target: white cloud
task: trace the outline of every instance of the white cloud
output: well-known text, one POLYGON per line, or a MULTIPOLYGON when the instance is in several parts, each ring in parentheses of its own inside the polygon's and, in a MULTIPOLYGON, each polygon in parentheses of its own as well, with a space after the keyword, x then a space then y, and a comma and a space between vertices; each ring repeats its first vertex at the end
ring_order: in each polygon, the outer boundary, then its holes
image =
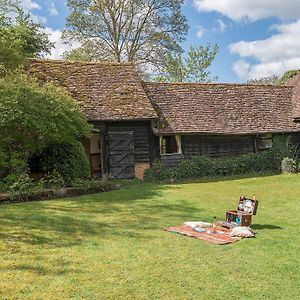
POLYGON ((228 26, 224 23, 222 19, 218 19, 216 20, 215 21, 216 25, 213 27, 209 29, 202 26, 201 25, 197 26, 197 30, 196 35, 198 38, 202 38, 206 32, 215 33, 222 33, 226 30, 228 26))
POLYGON ((57 16, 59 14, 56 7, 54 2, 52 1, 49 8, 49 12, 51 16, 57 16))
POLYGON ((281 19, 296 19, 300 18, 300 0, 284 0, 286 1, 278 0, 193 0, 194 4, 199 11, 210 12, 218 12, 227 17, 233 20, 240 21, 245 19, 250 21, 254 21, 271 17, 277 17, 281 19))
POLYGON ((226 25, 222 19, 217 19, 217 27, 214 28, 214 31, 221 33, 222 33, 226 30, 228 26, 226 25))
POLYGON ((238 60, 233 66, 233 70, 240 78, 244 79, 248 79, 249 74, 250 64, 246 62, 247 61, 240 59, 242 60, 238 60))
POLYGON ((230 45, 229 48, 232 53, 236 53, 243 59, 236 62, 233 68, 237 75, 245 79, 261 78, 262 77, 274 75, 280 75, 284 72, 291 69, 300 69, 300 41, 299 37, 300 33, 300 18, 299 20, 291 23, 272 26, 272 29, 276 29, 277 33, 267 39, 248 42, 249 41, 241 41, 230 45), (251 64, 246 61, 246 58, 254 58, 258 63, 251 64))
POLYGON ((197 33, 196 34, 198 38, 202 38, 204 34, 206 31, 206 29, 202 26, 197 26, 197 33))
POLYGON ((27 12, 37 9, 39 10, 41 9, 40 5, 36 2, 32 0, 21 0, 20 3, 21 7, 27 12))
POLYGON ((40 10, 42 9, 40 5, 35 1, 31 0, 20 0, 20 5, 24 10, 27 13, 29 13, 32 19, 35 23, 39 23, 46 24, 47 22, 47 18, 43 16, 38 15, 32 12, 32 11, 36 10, 40 10))
POLYGON ((48 20, 47 19, 46 17, 37 15, 31 13, 30 15, 32 20, 33 20, 33 22, 37 23, 46 24, 48 20))
POLYGON ((47 27, 46 29, 45 27, 45 33, 48 34, 49 38, 49 39, 53 44, 54 42, 55 47, 52 51, 51 55, 46 55, 46 58, 57 59, 61 59, 64 52, 69 51, 73 49, 77 48, 81 45, 78 43, 76 43, 76 42, 71 45, 65 44, 62 39, 61 37, 62 35, 62 31, 60 30, 54 30, 51 28, 47 27))

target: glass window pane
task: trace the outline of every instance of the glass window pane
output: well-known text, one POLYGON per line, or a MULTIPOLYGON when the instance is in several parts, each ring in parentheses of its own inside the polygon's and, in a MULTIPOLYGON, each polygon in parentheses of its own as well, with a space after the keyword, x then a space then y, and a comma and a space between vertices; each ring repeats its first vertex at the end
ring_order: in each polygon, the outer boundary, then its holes
POLYGON ((272 148, 273 144, 272 139, 272 135, 270 134, 265 134, 267 135, 263 135, 259 136, 258 143, 258 148, 261 149, 267 149, 272 148))
POLYGON ((174 135, 172 136, 163 136, 161 140, 161 154, 174 154, 179 153, 179 147, 178 142, 175 136, 174 135))

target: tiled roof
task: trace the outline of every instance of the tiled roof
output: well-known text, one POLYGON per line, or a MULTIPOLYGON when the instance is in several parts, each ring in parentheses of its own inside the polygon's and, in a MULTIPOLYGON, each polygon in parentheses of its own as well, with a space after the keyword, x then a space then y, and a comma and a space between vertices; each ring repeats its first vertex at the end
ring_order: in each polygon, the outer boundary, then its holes
POLYGON ((170 83, 142 83, 153 105, 158 113, 159 117, 157 128, 157 132, 162 133, 192 133, 215 134, 250 134, 291 132, 300 131, 300 124, 293 123, 293 103, 292 99, 293 91, 292 87, 285 86, 281 87, 275 86, 224 84, 170 83))
POLYGON ((157 125, 157 132, 164 133, 185 133, 222 134, 247 134, 293 132, 300 131, 300 124, 293 122, 294 116, 300 120, 300 74, 296 75, 288 82, 289 86, 281 86, 222 84, 172 83, 142 83, 136 74, 132 65, 128 63, 106 63, 72 62, 49 60, 31 60, 28 71, 43 81, 51 81, 66 88, 72 97, 80 103, 89 121, 148 120, 158 118, 157 125))
POLYGON ((61 86, 65 87, 72 97, 81 103, 84 111, 89 121, 120 120, 140 120, 157 118, 157 116, 150 102, 132 65, 128 63, 101 63, 79 62, 72 62, 49 60, 31 60, 28 69, 29 73, 33 74, 41 80, 51 81, 61 86))
POLYGON ((300 70, 299 73, 294 76, 289 80, 287 81, 286 85, 293 86, 293 101, 295 104, 293 116, 298 121, 300 121, 300 70))

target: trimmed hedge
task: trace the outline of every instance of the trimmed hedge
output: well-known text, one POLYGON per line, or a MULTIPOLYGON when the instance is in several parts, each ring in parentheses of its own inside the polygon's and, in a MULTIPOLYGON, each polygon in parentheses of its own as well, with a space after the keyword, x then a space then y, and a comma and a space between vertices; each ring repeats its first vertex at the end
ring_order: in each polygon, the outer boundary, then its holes
POLYGON ((166 181, 203 178, 204 177, 223 176, 238 175, 250 173, 280 172, 282 160, 286 157, 293 157, 295 153, 295 147, 289 142, 289 138, 282 136, 277 136, 273 141, 273 148, 264 151, 256 154, 252 153, 247 154, 231 158, 221 159, 212 159, 205 156, 197 156, 190 158, 192 159, 182 161, 179 166, 173 169, 169 169, 161 161, 155 161, 151 168, 145 171, 144 179, 148 181, 166 181))

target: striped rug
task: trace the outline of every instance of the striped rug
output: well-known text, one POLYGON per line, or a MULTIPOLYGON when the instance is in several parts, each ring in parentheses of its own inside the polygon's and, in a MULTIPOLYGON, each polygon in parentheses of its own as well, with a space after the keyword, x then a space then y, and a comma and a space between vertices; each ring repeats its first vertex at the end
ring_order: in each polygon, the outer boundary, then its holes
POLYGON ((198 232, 194 231, 191 227, 188 227, 184 225, 179 226, 166 228, 167 231, 184 235, 189 237, 193 237, 211 243, 221 245, 232 243, 238 241, 243 238, 239 237, 231 237, 230 235, 230 231, 224 228, 220 228, 216 229, 219 231, 223 231, 223 233, 218 233, 198 232))

